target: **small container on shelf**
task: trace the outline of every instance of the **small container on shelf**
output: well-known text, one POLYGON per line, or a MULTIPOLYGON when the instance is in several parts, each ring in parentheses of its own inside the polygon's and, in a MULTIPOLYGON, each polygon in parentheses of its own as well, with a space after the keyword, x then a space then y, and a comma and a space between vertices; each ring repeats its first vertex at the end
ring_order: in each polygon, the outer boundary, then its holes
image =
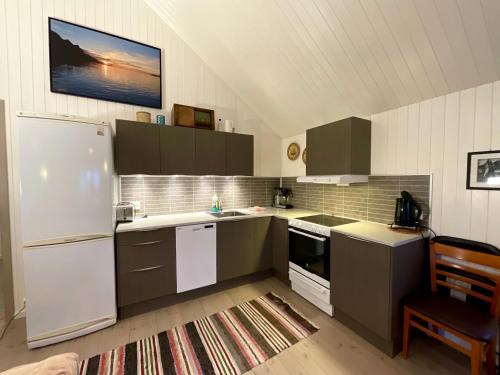
POLYGON ((151 113, 149 112, 143 111, 140 111, 136 112, 136 119, 138 122, 151 123, 151 113))

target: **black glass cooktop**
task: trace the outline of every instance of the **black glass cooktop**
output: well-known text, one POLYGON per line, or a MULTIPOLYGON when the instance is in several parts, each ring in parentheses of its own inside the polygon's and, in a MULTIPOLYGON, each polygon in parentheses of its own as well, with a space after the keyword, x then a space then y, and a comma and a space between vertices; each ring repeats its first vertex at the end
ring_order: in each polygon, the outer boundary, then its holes
POLYGON ((309 222, 327 227, 331 227, 346 224, 357 222, 357 220, 349 219, 330 215, 326 215, 320 214, 321 215, 316 215, 296 218, 298 219, 295 220, 299 220, 309 222))

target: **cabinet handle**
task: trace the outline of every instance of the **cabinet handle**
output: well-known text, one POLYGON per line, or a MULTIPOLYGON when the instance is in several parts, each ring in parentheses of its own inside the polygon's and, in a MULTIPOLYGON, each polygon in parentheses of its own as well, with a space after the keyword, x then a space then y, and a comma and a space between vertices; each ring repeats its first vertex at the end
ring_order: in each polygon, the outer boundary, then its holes
POLYGON ((158 269, 164 267, 163 265, 161 265, 157 266, 150 267, 134 270, 130 271, 133 272, 144 272, 153 270, 158 269))
POLYGON ((357 237, 349 235, 346 234, 345 236, 351 239, 364 242, 373 242, 371 241, 357 237))
POLYGON ((155 241, 143 242, 131 245, 134 246, 144 246, 156 244, 163 242, 162 240, 157 240, 155 241))

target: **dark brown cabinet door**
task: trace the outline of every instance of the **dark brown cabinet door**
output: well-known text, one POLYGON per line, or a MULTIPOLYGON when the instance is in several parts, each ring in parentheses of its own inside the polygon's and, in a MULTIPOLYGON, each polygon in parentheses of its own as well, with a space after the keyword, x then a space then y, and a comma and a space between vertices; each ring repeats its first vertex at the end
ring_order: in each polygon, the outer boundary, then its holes
POLYGON ((195 173, 198 175, 225 175, 225 166, 226 140, 225 133, 207 130, 195 129, 195 173))
POLYGON ((116 238, 117 248, 117 272, 118 306, 120 307, 176 293, 176 271, 175 228, 164 228, 156 230, 118 233, 116 238))
POLYGON ((272 251, 273 255, 272 262, 273 267, 276 271, 279 277, 283 279, 288 280, 289 259, 288 236, 288 220, 279 218, 277 217, 273 217, 271 222, 272 234, 272 251))
POLYGON ((381 337, 388 340, 391 338, 390 331, 391 318, 390 313, 391 257, 391 247, 336 233, 333 233, 331 248, 332 255, 331 259, 332 289, 332 304, 340 310, 362 325, 381 337))
POLYGON ((253 136, 249 135, 232 133, 226 133, 226 168, 225 175, 236 175, 253 176, 254 172, 254 149, 253 136))
POLYGON ((162 126, 159 131, 160 135, 161 170, 161 175, 173 175, 177 174, 186 175, 191 175, 195 174, 195 134, 194 129, 170 126, 162 126))
POLYGON ((255 234, 254 233, 255 243, 253 252, 254 260, 252 272, 257 272, 270 269, 272 268, 272 240, 271 217, 261 217, 263 218, 248 219, 253 221, 255 234))
POLYGON ((371 124, 368 120, 352 117, 314 128, 308 129, 306 133, 307 156, 306 175, 312 175, 356 174, 370 174, 371 148, 371 124))
POLYGON ((243 220, 225 221, 217 222, 217 281, 219 282, 252 273, 252 269, 254 268, 255 258, 253 254, 255 241, 254 240, 254 225, 252 219, 241 219, 243 220))
POLYGON ((116 120, 116 127, 115 150, 115 156, 117 168, 117 174, 121 175, 136 174, 141 174, 156 175, 160 174, 160 155, 159 132, 159 126, 152 124, 146 124, 132 121, 120 120, 116 120))

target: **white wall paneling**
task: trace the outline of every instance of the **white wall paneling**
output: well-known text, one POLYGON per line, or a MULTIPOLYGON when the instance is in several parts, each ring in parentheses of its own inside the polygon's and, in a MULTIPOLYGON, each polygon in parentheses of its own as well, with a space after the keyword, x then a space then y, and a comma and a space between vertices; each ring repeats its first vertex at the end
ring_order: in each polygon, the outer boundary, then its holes
POLYGON ((299 134, 309 128, 357 114, 369 115, 494 81, 500 78, 500 47, 497 42, 500 38, 500 2, 495 0, 273 0, 232 1, 228 0, 146 0, 157 13, 256 111, 283 137, 299 134), (209 13, 211 22, 205 22, 209 13))
MULTIPOLYGON (((8 132, 15 140, 15 113, 19 110, 79 115, 114 123, 115 118, 135 119, 135 111, 143 109, 152 112, 153 116, 161 112, 170 120, 170 110, 174 102, 214 108, 216 118, 230 119, 234 121, 237 131, 255 135, 255 173, 260 176, 277 176, 280 172, 280 158, 281 140, 241 98, 159 17, 141 0, 5 0, 0 2, 0 95, 6 102, 8 132), (136 40, 162 48, 163 76, 163 111, 97 100, 50 93, 48 42, 48 17, 59 18, 136 40)), ((24 295, 22 276, 22 253, 19 247, 13 253, 14 261, 16 308, 21 307, 24 295)), ((15 175, 11 182, 11 191, 18 191, 15 175)), ((14 149, 10 153, 11 174, 15 169, 13 156, 14 149)), ((18 223, 17 210, 13 209, 12 222, 18 223)), ((19 240, 19 233, 14 229, 14 239, 19 240)))
POLYGON ((377 114, 372 116, 372 174, 432 174, 433 178, 431 217, 432 226, 436 233, 488 242, 500 247, 500 196, 499 191, 488 191, 466 190, 467 152, 500 149, 500 81, 472 88, 427 100, 405 107, 377 114))

